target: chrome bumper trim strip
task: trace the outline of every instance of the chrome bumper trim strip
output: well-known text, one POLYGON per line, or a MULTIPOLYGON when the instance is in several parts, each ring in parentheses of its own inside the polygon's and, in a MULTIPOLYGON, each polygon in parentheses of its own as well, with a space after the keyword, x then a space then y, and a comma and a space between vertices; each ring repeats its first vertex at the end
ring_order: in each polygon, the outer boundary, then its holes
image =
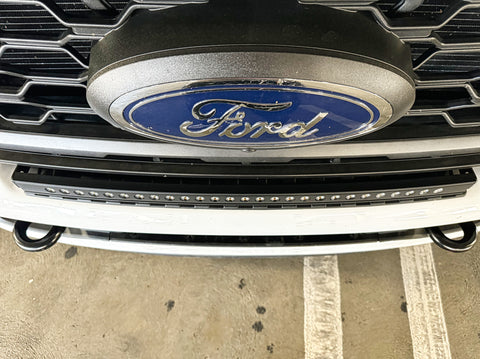
MULTIPOLYGON (((164 243, 140 240, 131 241, 115 238, 113 234, 106 232, 89 232, 84 230, 68 228, 58 242, 68 245, 127 252, 163 255, 206 257, 274 257, 297 256, 325 255, 384 250, 431 243, 431 239, 425 230, 420 229, 403 232, 396 236, 392 236, 388 239, 378 240, 376 234, 372 235, 372 241, 353 242, 338 244, 326 244, 298 246, 244 246, 232 245, 228 246, 210 245, 180 244, 164 243)), ((0 218, 0 228, 9 231, 13 230, 14 221, 0 218)), ((32 226, 32 236, 43 235, 43 231, 32 226)))
POLYGON ((180 158, 200 158, 205 160, 223 162, 242 161, 256 162, 265 160, 276 161, 287 161, 293 159, 378 156, 405 157, 446 154, 471 153, 480 150, 480 135, 460 136, 428 139, 374 142, 330 144, 284 149, 258 150, 254 152, 246 152, 236 149, 219 149, 166 143, 141 141, 78 138, 53 135, 43 135, 28 133, 19 133, 4 131, 0 131, 0 140, 1 148, 14 150, 68 155, 102 157, 109 155, 144 156, 180 158))

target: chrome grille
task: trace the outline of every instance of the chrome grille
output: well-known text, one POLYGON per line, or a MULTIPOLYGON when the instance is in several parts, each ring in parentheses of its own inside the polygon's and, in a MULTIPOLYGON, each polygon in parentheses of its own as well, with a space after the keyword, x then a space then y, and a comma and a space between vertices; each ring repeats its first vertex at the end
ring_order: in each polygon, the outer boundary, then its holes
MULTIPOLYGON (((64 96, 66 87, 72 87, 74 92, 79 88, 84 88, 87 77, 89 50, 107 32, 119 26, 135 11, 141 9, 162 9, 180 4, 204 1, 109 1, 110 7, 101 11, 90 8, 81 0, 24 0, 18 1, 0 0, 0 120, 0 130, 4 129, 26 132, 32 131, 31 125, 72 121, 95 122, 97 135, 102 138, 110 125, 97 118, 84 101, 72 101, 71 96, 64 96), (55 101, 51 101, 32 95, 39 86, 52 88, 47 91, 55 101)), ((362 0, 342 1, 302 0, 306 4, 318 4, 363 12, 410 44, 417 78, 417 102, 407 116, 382 131, 353 140, 358 142, 374 140, 389 140, 393 138, 412 138, 480 134, 479 88, 480 62, 480 1, 425 0, 421 6, 411 11, 403 13, 394 10, 398 1, 370 1, 362 0)), ((41 126, 37 133, 48 133, 53 129, 41 126)), ((131 138, 131 135, 118 131, 117 137, 131 138)))

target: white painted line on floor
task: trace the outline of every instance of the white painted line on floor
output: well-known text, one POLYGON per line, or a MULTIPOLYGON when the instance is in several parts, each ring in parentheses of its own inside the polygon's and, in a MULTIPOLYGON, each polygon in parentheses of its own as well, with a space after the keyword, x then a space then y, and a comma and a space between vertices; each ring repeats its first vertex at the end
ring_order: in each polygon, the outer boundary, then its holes
POLYGON ((451 355, 441 298, 438 280, 436 273, 431 245, 427 245, 413 246, 400 249, 401 264, 406 297, 408 314, 414 355, 414 359, 451 359, 451 355))
POLYGON ((339 359, 343 358, 341 307, 340 294, 340 283, 337 256, 334 255, 330 256, 304 257, 304 325, 305 359, 339 359))

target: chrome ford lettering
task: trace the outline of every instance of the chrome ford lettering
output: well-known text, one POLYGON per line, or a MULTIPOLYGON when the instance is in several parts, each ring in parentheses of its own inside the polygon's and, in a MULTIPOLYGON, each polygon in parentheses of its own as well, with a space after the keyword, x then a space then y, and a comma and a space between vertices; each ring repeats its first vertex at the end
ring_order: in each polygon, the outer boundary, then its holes
POLYGON ((346 93, 338 93, 326 90, 261 83, 263 84, 229 84, 200 86, 193 88, 186 88, 158 94, 155 87, 146 92, 139 89, 134 101, 127 97, 118 103, 125 121, 131 130, 150 136, 184 143, 233 148, 275 148, 328 142, 342 138, 350 138, 370 131, 380 119, 381 112, 371 103, 346 93))
POLYGON ((310 121, 306 123, 301 121, 285 124, 278 122, 255 122, 254 124, 244 121, 245 117, 245 112, 239 110, 245 108, 270 112, 284 110, 292 106, 292 102, 276 103, 257 103, 223 99, 214 99, 201 101, 195 104, 192 109, 192 115, 195 119, 209 123, 208 127, 199 129, 195 129, 195 125, 193 121, 185 121, 180 126, 180 131, 187 136, 196 137, 202 137, 210 135, 219 130, 218 137, 225 136, 229 138, 241 138, 250 134, 249 138, 258 138, 264 134, 276 134, 282 138, 302 138, 310 136, 319 130, 314 128, 329 112, 321 112, 310 121), (213 118, 217 112, 217 108, 213 108, 205 113, 201 111, 206 107, 213 104, 225 104, 232 105, 218 117, 213 118), (221 129, 225 123, 228 126, 222 130, 221 129))

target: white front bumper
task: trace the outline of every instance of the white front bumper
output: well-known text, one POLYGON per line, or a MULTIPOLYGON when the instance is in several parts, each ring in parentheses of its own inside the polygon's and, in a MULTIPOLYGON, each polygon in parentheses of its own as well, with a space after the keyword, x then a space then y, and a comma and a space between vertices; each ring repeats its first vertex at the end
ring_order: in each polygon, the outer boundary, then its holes
MULTIPOLYGON (((468 190, 465 197, 448 199, 372 206, 303 209, 210 209, 188 208, 165 208, 95 203, 28 196, 11 182, 11 176, 15 168, 14 165, 0 164, 0 217, 39 223, 97 231, 197 235, 318 235, 398 231, 480 220, 480 186, 478 182, 468 190)), ((480 166, 474 170, 480 177, 480 166)))

